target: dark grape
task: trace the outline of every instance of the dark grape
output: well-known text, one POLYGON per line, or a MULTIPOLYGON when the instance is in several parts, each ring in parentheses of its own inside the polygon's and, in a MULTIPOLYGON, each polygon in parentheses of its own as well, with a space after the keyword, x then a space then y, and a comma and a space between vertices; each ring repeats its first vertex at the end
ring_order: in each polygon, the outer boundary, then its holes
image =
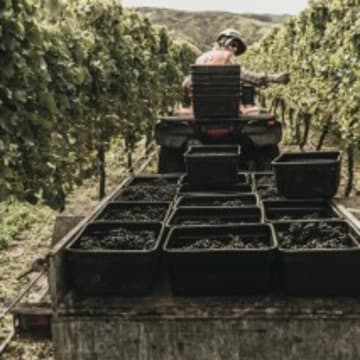
POLYGON ((345 225, 332 225, 331 223, 319 222, 320 223, 311 222, 309 223, 292 223, 288 230, 278 232, 278 238, 281 247, 287 249, 297 249, 306 248, 310 249, 329 248, 349 248, 357 246, 352 240, 345 225))

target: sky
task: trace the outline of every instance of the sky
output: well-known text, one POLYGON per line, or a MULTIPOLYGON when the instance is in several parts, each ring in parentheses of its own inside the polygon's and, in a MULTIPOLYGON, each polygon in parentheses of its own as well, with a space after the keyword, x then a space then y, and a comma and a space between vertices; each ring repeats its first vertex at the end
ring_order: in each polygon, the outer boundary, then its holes
POLYGON ((122 4, 127 7, 136 7, 141 6, 170 8, 194 11, 202 11, 206 10, 215 11, 227 11, 237 13, 252 13, 287 14, 296 14, 306 8, 308 0, 292 0, 288 1, 274 0, 231 0, 213 1, 176 0, 121 0, 122 4))

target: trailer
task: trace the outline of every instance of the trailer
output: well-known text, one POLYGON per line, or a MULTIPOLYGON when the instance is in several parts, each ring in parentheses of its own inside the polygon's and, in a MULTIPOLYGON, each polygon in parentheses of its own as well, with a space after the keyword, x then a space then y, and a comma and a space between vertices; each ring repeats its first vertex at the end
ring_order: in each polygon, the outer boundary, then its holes
MULTIPOLYGON (((281 138, 281 126, 270 115, 237 116, 238 103, 232 98, 230 113, 218 102, 211 108, 225 113, 226 119, 209 120, 200 105, 197 113, 206 117, 197 123, 188 118, 162 119, 155 130, 160 149, 161 170, 168 169, 170 156, 183 166, 184 156, 190 161, 192 154, 186 151, 195 144, 204 143, 212 148, 207 157, 212 165, 217 158, 222 166, 223 184, 216 183, 207 164, 187 163, 194 173, 143 175, 131 175, 100 203, 89 216, 80 220, 67 219, 65 229, 61 229, 62 236, 54 242, 46 260, 51 301, 37 304, 21 304, 13 310, 17 332, 21 336, 52 337, 56 360, 121 359, 127 360, 290 359, 355 359, 360 357, 360 282, 360 223, 346 209, 330 199, 338 184, 339 158, 327 158, 322 164, 317 158, 311 169, 325 174, 306 184, 297 182, 308 170, 308 160, 301 162, 294 178, 288 173, 261 172, 247 167, 233 171, 233 154, 215 148, 225 136, 233 146, 234 138, 259 140, 258 145, 277 146, 281 138), (340 241, 351 241, 351 246, 334 251, 296 251, 279 247, 280 239, 291 227, 293 234, 305 227, 308 234, 321 225, 322 231, 337 230, 335 238, 328 239, 334 247, 340 241), (89 232, 118 231, 143 231, 142 239, 153 233, 150 246, 134 252, 125 250, 115 256, 113 251, 88 251, 90 246, 99 246, 88 238, 89 232), (131 221, 114 221, 111 211, 129 209, 137 202, 137 213, 142 216, 150 201, 163 211, 161 221, 134 222, 131 213, 131 221), (215 237, 232 242, 233 248, 227 251, 186 250, 195 235, 208 246, 215 237), (280 186, 290 191, 290 197, 299 190, 305 190, 301 195, 310 194, 313 198, 286 199, 278 191, 280 186), (153 182, 149 192, 143 191, 144 181, 153 182), (249 237, 259 243, 256 250, 248 241, 249 237), (85 237, 87 241, 85 249, 77 245, 85 237), (231 131, 218 133, 225 124, 231 131), (326 196, 314 199, 313 193, 326 196)), ((107 239, 107 246, 114 246, 113 238, 107 239)), ((141 170, 152 160, 150 155, 141 170)))
MULTIPOLYGON (((14 310, 18 333, 22 336, 42 337, 51 335, 54 344, 56 360, 79 359, 236 359, 268 359, 272 358, 289 359, 332 359, 357 358, 360 353, 359 339, 360 329, 360 304, 357 296, 292 296, 279 289, 260 295, 210 296, 181 296, 173 294, 166 265, 162 262, 160 273, 153 290, 145 296, 78 296, 72 289, 65 249, 66 245, 88 224, 101 213, 111 200, 130 182, 130 177, 100 204, 92 215, 84 219, 53 247, 50 254, 49 280, 51 299, 51 304, 21 305, 14 310)), ((330 201, 331 209, 337 217, 346 219, 354 228, 360 229, 359 222, 342 207, 330 201)), ((255 173, 249 176, 255 180, 255 173)))

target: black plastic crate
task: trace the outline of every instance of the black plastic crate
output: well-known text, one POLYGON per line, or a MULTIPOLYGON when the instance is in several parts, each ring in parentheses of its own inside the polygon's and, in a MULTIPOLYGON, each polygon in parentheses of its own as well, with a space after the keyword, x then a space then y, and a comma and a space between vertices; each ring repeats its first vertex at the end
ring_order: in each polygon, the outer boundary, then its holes
POLYGON ((222 296, 227 295, 243 295, 265 293, 270 291, 271 275, 276 246, 276 242, 274 238, 272 228, 268 225, 251 225, 185 227, 175 227, 170 230, 164 245, 164 257, 169 268, 172 291, 177 295, 193 295, 197 296, 206 295, 222 296), (263 247, 235 248, 226 248, 229 241, 239 241, 240 237, 244 242, 253 241, 263 241, 263 247), (224 243, 224 248, 187 248, 198 241, 214 247, 214 241, 224 243))
POLYGON ((161 223, 130 223, 108 222, 95 222, 87 225, 74 239, 66 248, 65 252, 71 288, 77 295, 91 296, 102 295, 120 295, 124 296, 145 295, 151 292, 158 271, 160 255, 160 246, 163 227, 161 223), (79 243, 83 236, 107 234, 112 230, 121 228, 132 232, 149 231, 153 232, 156 240, 153 246, 149 249, 129 250, 112 250, 100 249, 88 250, 79 248, 79 243))
MULTIPOLYGON (((248 185, 252 184, 252 182, 251 178, 248 174, 244 173, 238 173, 235 181, 233 185, 237 184, 238 185, 248 185)), ((183 185, 197 185, 197 184, 190 184, 188 175, 184 175, 180 180, 180 186, 183 185)), ((215 183, 211 183, 207 185, 209 185, 212 187, 216 187, 218 186, 223 188, 224 186, 224 184, 215 183)), ((203 184, 199 184, 198 185, 202 185, 203 184)))
POLYGON ((297 153, 283 153, 272 162, 276 177, 278 191, 280 195, 291 198, 330 198, 336 194, 340 180, 341 152, 299 152, 297 153))
POLYGON ((333 221, 329 220, 322 222, 310 222, 274 223, 275 234, 278 243, 279 249, 281 269, 282 287, 288 293, 294 295, 305 296, 309 295, 318 296, 330 295, 335 296, 356 295, 360 295, 360 248, 359 244, 360 236, 359 231, 346 221, 333 221), (309 249, 285 249, 279 238, 279 233, 288 231, 293 224, 301 224, 305 226, 311 223, 320 224, 328 224, 331 226, 344 226, 345 232, 350 235, 352 243, 354 247, 348 248, 331 248, 309 249))
POLYGON ((157 174, 153 175, 154 174, 149 174, 147 175, 138 175, 130 177, 128 181, 124 185, 125 187, 132 186, 144 185, 151 186, 158 186, 177 185, 181 179, 182 175, 178 174, 160 174, 162 175, 157 174))
POLYGON ((231 75, 227 75, 217 74, 191 74, 192 82, 192 88, 199 89, 205 89, 206 87, 211 88, 227 87, 235 88, 239 89, 238 94, 239 96, 241 89, 240 84, 240 80, 236 78, 236 76, 231 75))
POLYGON ((241 70, 239 65, 213 65, 209 66, 199 65, 191 65, 191 78, 193 86, 203 85, 207 87, 226 85, 229 86, 240 86, 240 76, 241 70))
POLYGON ((96 217, 93 221, 110 221, 133 222, 163 222, 167 217, 169 213, 170 209, 170 202, 109 202, 106 206, 96 217))
POLYGON ((307 220, 334 219, 339 219, 341 216, 331 203, 325 200, 263 200, 264 216, 265 221, 278 221, 307 220))
POLYGON ((204 96, 193 94, 193 109, 195 118, 199 119, 216 118, 230 119, 237 118, 239 114, 240 95, 227 96, 219 95, 208 95, 204 96))
POLYGON ((215 65, 217 66, 211 65, 201 65, 193 64, 190 66, 190 70, 192 75, 197 74, 201 75, 202 74, 206 75, 210 73, 213 74, 218 74, 221 76, 240 76, 240 65, 235 64, 231 65, 215 65))
POLYGON ((176 207, 209 207, 218 206, 233 207, 252 206, 257 206, 259 202, 257 194, 250 193, 248 194, 230 195, 224 196, 220 195, 206 196, 180 196, 176 202, 176 207))
POLYGON ((148 183, 137 183, 138 180, 136 179, 135 183, 131 183, 123 187, 112 199, 112 201, 119 202, 125 201, 130 202, 130 201, 141 202, 172 202, 177 194, 178 188, 177 184, 180 178, 175 183, 169 182, 171 183, 158 184, 151 181, 148 183))
POLYGON ((230 184, 237 183, 241 177, 238 172, 240 153, 240 147, 238 146, 212 145, 214 146, 191 146, 185 154, 184 156, 187 170, 187 176, 186 178, 189 183, 195 185, 207 185, 230 184))
POLYGON ((168 226, 183 225, 183 226, 212 225, 231 224, 252 223, 259 223, 263 221, 263 215, 260 207, 254 206, 247 206, 245 207, 240 207, 236 208, 230 207, 181 207, 175 208, 169 216, 167 223, 168 226))
POLYGON ((210 96, 220 96, 218 95, 225 96, 240 97, 240 84, 235 85, 229 84, 231 85, 225 84, 224 84, 216 86, 209 86, 209 84, 208 83, 205 87, 203 84, 196 85, 196 84, 192 86, 193 94, 193 95, 197 97, 210 96))
POLYGON ((240 184, 231 185, 215 186, 208 186, 194 185, 186 184, 180 185, 179 190, 179 196, 189 196, 187 195, 197 196, 208 195, 206 196, 219 195, 236 195, 244 193, 252 193, 253 189, 252 185, 240 183, 240 184))
MULTIPOLYGON (((234 184, 240 185, 243 184, 248 184, 248 185, 252 184, 252 180, 248 173, 238 173, 237 176, 237 178, 234 184)), ((183 185, 190 185, 189 183, 189 179, 188 175, 184 175, 181 179, 180 182, 180 186, 183 185)), ((213 183, 215 184, 210 184, 211 187, 217 187, 215 186, 224 187, 224 184, 219 184, 213 183)))

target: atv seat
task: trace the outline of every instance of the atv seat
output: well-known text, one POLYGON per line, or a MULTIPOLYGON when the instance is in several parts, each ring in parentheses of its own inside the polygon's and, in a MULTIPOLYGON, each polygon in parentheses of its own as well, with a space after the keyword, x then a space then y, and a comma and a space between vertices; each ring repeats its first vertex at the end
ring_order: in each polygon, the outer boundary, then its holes
POLYGON ((239 114, 240 94, 241 90, 240 83, 240 65, 213 65, 209 66, 203 65, 191 65, 191 72, 193 95, 193 109, 195 119, 199 119, 220 118, 224 119, 229 118, 238 118, 239 114))

